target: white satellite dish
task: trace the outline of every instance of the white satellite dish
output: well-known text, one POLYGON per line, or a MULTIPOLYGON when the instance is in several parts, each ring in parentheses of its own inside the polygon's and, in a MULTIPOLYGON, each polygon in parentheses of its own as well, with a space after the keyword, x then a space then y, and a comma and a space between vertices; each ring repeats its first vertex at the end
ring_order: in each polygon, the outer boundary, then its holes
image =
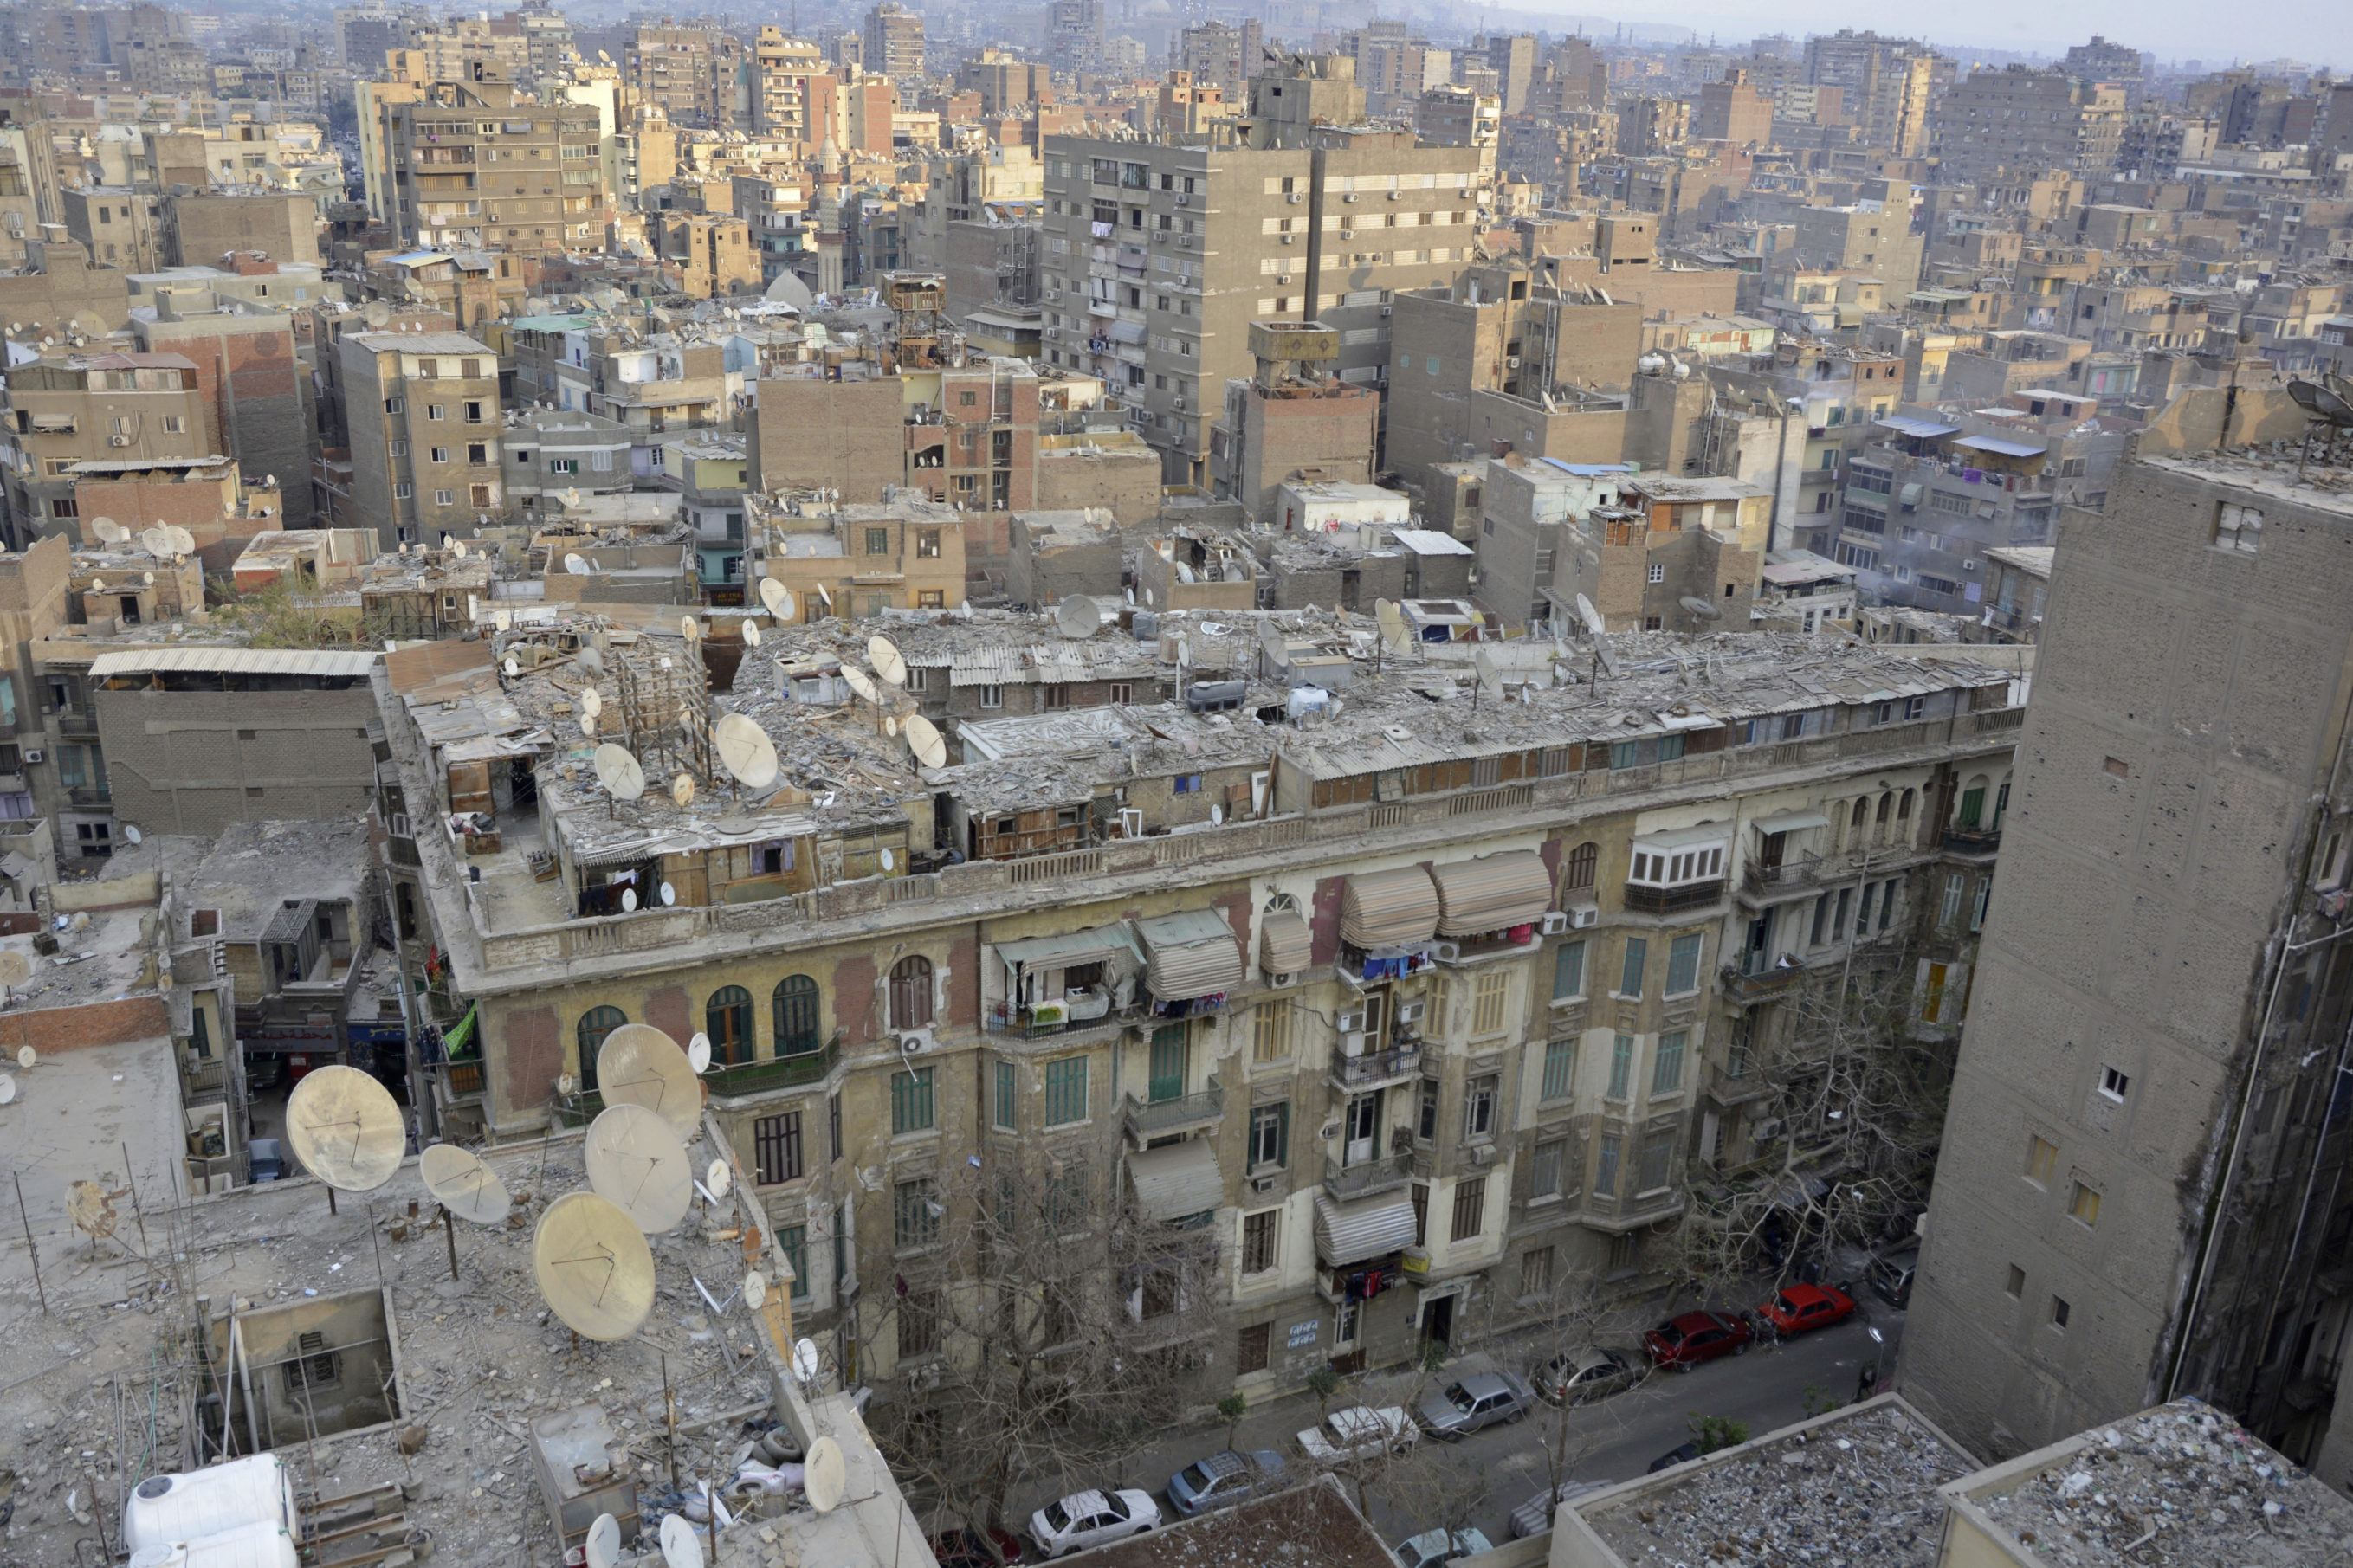
POLYGON ((944 765, 947 754, 944 742, 934 723, 921 714, 909 716, 903 724, 902 733, 919 764, 923 767, 935 768, 944 765))
POLYGON ((177 525, 168 525, 164 531, 167 535, 171 550, 177 554, 185 555, 194 553, 197 546, 189 530, 177 525))
POLYGON ((682 637, 691 644, 699 641, 702 634, 699 622, 691 616, 681 616, 681 628, 682 637))
POLYGON ((103 578, 93 578, 91 587, 92 592, 103 593, 105 589, 105 584, 103 578))
POLYGON ((852 665, 845 663, 842 667, 844 679, 857 695, 871 702, 880 702, 881 695, 871 678, 864 671, 852 665))
POLYGON ((464 559, 467 553, 467 548, 464 540, 452 541, 452 549, 454 556, 459 559, 464 559))
POLYGON ((1212 824, 1221 826, 1224 819, 1223 806, 1214 803, 1211 807, 1210 817, 1212 824))
POLYGON ((445 1210, 472 1223, 492 1226, 505 1222, 512 1201, 499 1176, 473 1153, 453 1144, 436 1143, 422 1151, 418 1171, 434 1198, 445 1210))
POLYGON ((1698 595, 1684 595, 1679 601, 1682 607, 1695 617, 1705 620, 1721 619, 1722 610, 1711 600, 1698 595))
POLYGON ((580 700, 582 710, 591 718, 601 716, 603 703, 600 691, 592 687, 582 689, 580 700))
POLYGON ((135 847, 144 840, 142 831, 133 825, 125 825, 123 831, 126 840, 135 847))
POLYGON ((747 647, 754 647, 760 646, 762 639, 761 630, 755 623, 746 620, 743 625, 743 637, 747 647))
POLYGON ((1580 618, 1588 632, 1597 635, 1602 634, 1606 629, 1606 623, 1601 615, 1584 594, 1579 593, 1575 595, 1575 605, 1580 618))
MULTIPOLYGON (((533 1238, 533 1268, 541 1294, 559 1319, 585 1338, 608 1342, 630 1337, 640 1328, 654 1301, 656 1279, 653 1261, 642 1230, 624 1209, 592 1192, 573 1191, 555 1200, 541 1215, 533 1238)), ((686 1523, 674 1514, 670 1522, 686 1523)))
POLYGON ((1472 661, 1482 692, 1491 698, 1501 699, 1504 694, 1500 673, 1492 654, 1483 647, 1475 651, 1472 661))
POLYGON ((674 886, 670 881, 664 881, 659 885, 659 893, 660 901, 665 908, 674 906, 676 896, 674 886))
MULTIPOLYGON (((0 951, 0 984, 14 985, 25 984, 30 977, 30 961, 24 952, 13 950, 0 951)), ((17 1056, 20 1065, 29 1069, 33 1063, 35 1047, 26 1045, 20 1047, 17 1056)))
POLYGON ((585 558, 576 552, 567 552, 564 558, 563 564, 566 573, 576 575, 590 575, 591 567, 585 558))
POLYGON ((1092 636, 1102 625, 1101 612, 1092 599, 1085 595, 1075 595, 1062 601, 1057 614, 1057 629, 1060 636, 1069 639, 1083 639, 1092 636))
POLYGON ((17 1086, 14 1077, 0 1073, 0 1105, 12 1104, 16 1096, 17 1086))
POLYGON ((725 1160, 713 1160, 707 1168, 704 1184, 714 1199, 725 1197, 732 1188, 733 1177, 733 1167, 725 1160))
POLYGON ((1383 597, 1376 602, 1376 618, 1381 642, 1391 652, 1402 653, 1407 647, 1410 636, 1409 629, 1398 605, 1383 597))
POLYGON ((625 888, 621 897, 621 905, 624 912, 635 912, 638 906, 638 900, 635 889, 625 888))
POLYGON ((692 1524, 681 1514, 674 1513, 664 1518, 659 1531, 659 1546, 666 1568, 705 1568, 705 1560, 702 1542, 692 1524))
POLYGON ((886 716, 884 722, 884 728, 886 734, 894 738, 900 733, 900 727, 898 720, 895 715, 886 716))
POLYGON ((580 503, 580 494, 576 488, 568 487, 562 493, 561 498, 567 509, 576 509, 580 503))
POLYGON ((598 721, 598 715, 583 710, 578 718, 584 737, 593 738, 596 731, 598 721))
MULTIPOLYGON (((16 1058, 20 1068, 26 1071, 34 1069, 38 1058, 37 1049, 28 1044, 19 1047, 16 1058)), ((24 954, 15 953, 21 966, 25 964, 24 954)), ((21 980, 10 980, 10 984, 21 983, 21 980)))
POLYGON ((100 516, 93 520, 92 527, 97 538, 109 544, 115 544, 126 542, 130 537, 130 531, 121 524, 108 517, 100 516))
POLYGON ((607 742, 598 746, 594 755, 594 766, 598 781, 614 800, 635 800, 642 795, 645 786, 644 775, 637 760, 628 750, 607 742))
POLYGON ((659 1114, 639 1104, 624 1103, 608 1106, 593 1121, 584 1141, 584 1163, 593 1191, 628 1214, 645 1234, 659 1234, 672 1228, 684 1217, 691 1198, 691 1172, 681 1141, 659 1114))
POLYGON ((812 1340, 804 1338, 796 1341, 791 1358, 795 1376, 805 1384, 813 1384, 818 1376, 821 1369, 821 1361, 818 1347, 812 1340))
POLYGON ((904 687, 907 679, 907 667, 902 656, 890 638, 878 635, 870 638, 868 651, 876 671, 882 680, 894 687, 904 687))
POLYGON ((763 1275, 754 1269, 747 1271, 742 1286, 742 1294, 747 1309, 755 1312, 761 1310, 765 1300, 767 1282, 763 1275))
POLYGON ((1176 659, 1180 670, 1189 670, 1193 665, 1193 657, 1189 639, 1180 635, 1176 639, 1176 659))
POLYGON ((879 854, 880 864, 886 872, 895 868, 895 858, 893 850, 886 847, 880 849, 879 854))
POLYGON ((384 300, 371 300, 363 311, 364 319, 368 326, 374 329, 381 329, 390 322, 392 316, 391 309, 384 300))
POLYGON ((758 590, 762 605, 780 622, 790 622, 795 616, 794 596, 785 584, 774 578, 763 578, 758 590))
POLYGON ((674 777, 669 793, 675 805, 681 811, 690 805, 694 797, 695 788, 694 781, 691 774, 681 769, 674 777))
POLYGON ((698 1031, 690 1039, 687 1048, 687 1058, 690 1066, 698 1076, 708 1069, 712 1057, 712 1044, 706 1032, 698 1031))
POLYGON ((621 1546, 617 1521, 612 1514, 599 1514, 590 1528, 585 1542, 585 1556, 587 1568, 618 1568, 621 1546))
POLYGON ((602 652, 596 647, 592 646, 580 648, 576 656, 576 660, 582 671, 593 679, 601 677, 605 672, 605 662, 602 652))
POLYGON ((512 630, 512 612, 501 609, 494 611, 492 619, 495 631, 502 633, 512 630))
POLYGON ((844 1457, 838 1442, 830 1436, 820 1436, 809 1445, 805 1461, 804 1491, 813 1510, 821 1514, 829 1512, 843 1501, 847 1482, 847 1469, 844 1457))
POLYGON ((740 784, 752 789, 763 789, 775 783, 781 769, 773 742, 756 721, 739 712, 723 715, 713 727, 712 736, 723 766, 740 784))
POLYGON ((138 536, 141 546, 149 554, 160 557, 173 553, 169 532, 162 526, 142 531, 138 536))

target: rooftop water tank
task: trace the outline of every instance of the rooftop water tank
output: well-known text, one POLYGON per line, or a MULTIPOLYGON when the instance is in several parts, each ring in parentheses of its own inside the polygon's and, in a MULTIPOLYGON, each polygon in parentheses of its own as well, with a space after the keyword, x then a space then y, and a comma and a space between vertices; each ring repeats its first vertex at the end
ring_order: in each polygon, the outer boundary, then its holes
MULTIPOLYGON (((282 1532, 297 1531, 300 1522, 290 1474, 275 1456, 264 1454, 190 1472, 152 1476, 140 1483, 124 1502, 122 1542, 132 1552, 152 1545, 197 1542, 249 1524, 262 1524, 282 1532)), ((274 1560, 256 1557, 256 1563, 274 1560)))

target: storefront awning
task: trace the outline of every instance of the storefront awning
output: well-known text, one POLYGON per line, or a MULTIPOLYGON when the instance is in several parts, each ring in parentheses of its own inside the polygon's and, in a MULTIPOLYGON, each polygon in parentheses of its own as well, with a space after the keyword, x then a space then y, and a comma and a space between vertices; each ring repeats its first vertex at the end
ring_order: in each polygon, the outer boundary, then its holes
POLYGON ((1303 918, 1294 910, 1280 909, 1267 912, 1261 919, 1261 961, 1263 971, 1270 974, 1298 973, 1313 966, 1313 944, 1311 932, 1303 918))
POLYGON ((1459 937, 1538 923, 1552 900, 1551 877, 1538 853, 1523 849, 1433 867, 1430 874, 1441 909, 1436 930, 1439 935, 1459 937))
POLYGON ((1315 1199, 1314 1234, 1319 1257, 1327 1267, 1344 1267, 1398 1251, 1414 1244, 1417 1226, 1411 1203, 1407 1198, 1382 1198, 1345 1205, 1320 1193, 1315 1199))
POLYGON ((1438 892, 1427 871, 1419 866, 1350 876, 1343 899, 1342 932, 1346 941, 1361 949, 1400 947, 1428 942, 1435 932, 1440 910, 1438 892))
POLYGON ((1226 919, 1216 910, 1197 910, 1137 921, 1136 929, 1147 952, 1146 982, 1154 998, 1163 1001, 1187 1000, 1234 991, 1243 983, 1245 966, 1242 950, 1226 919))
POLYGON ((1192 1140, 1134 1153, 1129 1157, 1129 1172, 1138 1205, 1148 1220, 1172 1222, 1217 1209, 1223 1203, 1224 1186, 1212 1144, 1205 1140, 1192 1140))

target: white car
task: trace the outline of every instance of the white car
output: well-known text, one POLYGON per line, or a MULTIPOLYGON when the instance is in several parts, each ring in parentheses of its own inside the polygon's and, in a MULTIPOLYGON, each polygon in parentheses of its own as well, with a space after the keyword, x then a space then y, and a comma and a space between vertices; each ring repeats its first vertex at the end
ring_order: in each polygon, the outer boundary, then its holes
POLYGON ((1100 1490, 1082 1491, 1057 1500, 1033 1513, 1029 1532, 1044 1557, 1052 1558, 1099 1546, 1153 1529, 1162 1521, 1159 1508, 1148 1491, 1130 1489, 1109 1494, 1100 1490))
POLYGON ((1296 1433, 1298 1444, 1310 1459, 1327 1466, 1377 1455, 1385 1450, 1400 1453, 1417 1443, 1420 1432, 1401 1405, 1377 1409, 1357 1405, 1329 1413, 1319 1426, 1296 1433))

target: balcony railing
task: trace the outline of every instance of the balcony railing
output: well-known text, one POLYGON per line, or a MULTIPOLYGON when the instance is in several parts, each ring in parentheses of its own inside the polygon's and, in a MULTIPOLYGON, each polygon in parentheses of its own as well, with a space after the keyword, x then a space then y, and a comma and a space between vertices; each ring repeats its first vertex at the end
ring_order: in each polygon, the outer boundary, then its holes
POLYGON ((1745 883, 1752 891, 1775 887, 1794 887, 1810 884, 1826 875, 1829 863, 1825 857, 1809 853, 1785 858, 1778 864, 1767 865, 1750 861, 1745 868, 1745 883))
POLYGON ((1332 1080, 1345 1089, 1356 1090, 1372 1088, 1390 1080, 1411 1077, 1419 1073, 1422 1054, 1421 1042, 1413 1040, 1382 1051, 1348 1055, 1345 1050, 1335 1049, 1333 1058, 1332 1080))
POLYGON ((480 1097, 485 1090, 486 1083, 482 1062, 479 1059, 450 1061, 446 1065, 445 1084, 448 1096, 452 1100, 480 1097))
POLYGON ((712 1097, 739 1097, 814 1083, 824 1079, 839 1061, 840 1043, 836 1039, 816 1051, 727 1067, 715 1067, 702 1075, 712 1097))
POLYGON ((1222 1118, 1222 1087, 1213 1076, 1205 1089, 1198 1093, 1140 1102, 1132 1094, 1124 1097, 1122 1118, 1128 1134, 1139 1140, 1169 1135, 1214 1124, 1222 1118))
POLYGON ((1666 913, 1708 906, 1721 900, 1725 884, 1721 878, 1704 881, 1667 888, 1629 883, 1624 889, 1624 903, 1627 910, 1652 913, 1666 913))
POLYGON ((1727 966, 1721 973, 1722 989, 1726 998, 1736 1004, 1748 1004, 1781 994, 1794 988, 1804 971, 1799 966, 1778 967, 1764 959, 1762 954, 1751 951, 1743 952, 1743 967, 1736 970, 1727 966), (1757 967, 1747 966, 1754 960, 1757 967))
POLYGON ((1975 856, 1993 855, 1998 852, 2001 835, 1998 827, 1947 827, 1943 837, 1945 849, 1949 853, 1975 856))
POLYGON ((1326 1154, 1324 1184, 1334 1198, 1345 1201, 1401 1187, 1410 1182, 1415 1173, 1413 1155, 1400 1152, 1358 1162, 1343 1166, 1326 1154))

